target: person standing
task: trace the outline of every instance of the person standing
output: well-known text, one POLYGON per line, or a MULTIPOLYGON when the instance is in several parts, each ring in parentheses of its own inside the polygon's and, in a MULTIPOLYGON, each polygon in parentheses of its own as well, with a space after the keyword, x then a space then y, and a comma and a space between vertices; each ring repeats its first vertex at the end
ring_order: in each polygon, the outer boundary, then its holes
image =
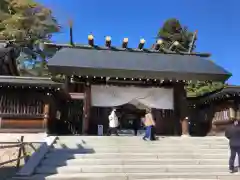
POLYGON ((118 137, 118 132, 117 128, 119 124, 118 118, 116 114, 116 109, 113 109, 111 113, 108 118, 109 118, 109 128, 107 132, 108 137, 109 136, 113 134, 117 135, 118 137))
POLYGON ((233 125, 228 126, 225 132, 225 135, 229 140, 230 151, 229 166, 230 173, 234 173, 235 171, 234 163, 235 161, 236 155, 238 155, 238 165, 240 165, 240 123, 238 121, 234 121, 233 125))
POLYGON ((139 118, 138 120, 136 116, 135 119, 133 121, 132 128, 133 126, 134 136, 136 136, 138 135, 139 122, 139 118))
POLYGON ((152 115, 151 110, 152 109, 147 109, 146 112, 145 118, 143 122, 145 126, 146 130, 145 129, 145 134, 143 138, 143 140, 149 139, 150 140, 155 140, 155 137, 153 129, 155 126, 155 122, 152 115))

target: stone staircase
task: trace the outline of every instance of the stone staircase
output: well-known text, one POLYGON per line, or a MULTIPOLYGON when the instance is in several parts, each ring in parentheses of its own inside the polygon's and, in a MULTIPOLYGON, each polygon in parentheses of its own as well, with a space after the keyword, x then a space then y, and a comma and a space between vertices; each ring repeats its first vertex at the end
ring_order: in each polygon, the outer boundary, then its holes
POLYGON ((240 180, 240 173, 232 174, 228 173, 228 143, 226 139, 222 137, 169 137, 161 138, 157 141, 152 142, 144 141, 139 137, 117 137, 113 136, 109 137, 96 137, 67 136, 60 137, 56 144, 50 150, 37 168, 32 176, 28 177, 16 177, 15 180, 25 179, 26 180, 114 180, 142 180, 153 179, 198 180, 202 179, 206 180, 240 180))

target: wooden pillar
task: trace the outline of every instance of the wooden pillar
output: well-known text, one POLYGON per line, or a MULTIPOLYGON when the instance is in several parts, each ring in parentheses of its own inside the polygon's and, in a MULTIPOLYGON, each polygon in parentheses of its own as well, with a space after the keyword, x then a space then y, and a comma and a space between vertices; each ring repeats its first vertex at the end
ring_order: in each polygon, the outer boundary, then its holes
POLYGON ((47 131, 49 130, 45 128, 48 128, 48 124, 49 116, 50 107, 49 104, 44 104, 44 109, 43 114, 44 112, 43 125, 43 129, 44 127, 47 131))
POLYGON ((182 136, 188 136, 189 134, 189 124, 188 117, 187 117, 182 120, 181 121, 182 132, 182 136))
POLYGON ((85 85, 85 89, 84 104, 84 111, 83 126, 82 130, 83 134, 87 134, 89 129, 90 112, 91 110, 91 86, 89 85, 85 85))
POLYGON ((207 135, 208 136, 216 136, 217 132, 215 131, 217 131, 217 127, 213 121, 211 124, 210 130, 207 135))
POLYGON ((70 91, 69 87, 70 83, 70 79, 72 79, 68 76, 66 76, 64 83, 64 88, 68 93, 70 91))
POLYGON ((184 88, 185 83, 176 83, 174 86, 174 104, 175 122, 175 128, 174 128, 176 136, 177 135, 181 135, 184 133, 188 133, 188 120, 186 120, 186 117, 188 117, 188 108, 186 96, 186 92, 184 88))
MULTIPOLYGON (((215 116, 216 108, 214 103, 211 103, 210 105, 204 108, 204 111, 207 115, 207 120, 209 124, 210 128, 209 126, 209 131, 207 132, 207 136, 214 136, 216 133, 216 125, 214 124, 215 118, 215 116), (207 109, 209 110, 206 110, 207 109)), ((198 111, 200 109, 199 107, 198 111)))

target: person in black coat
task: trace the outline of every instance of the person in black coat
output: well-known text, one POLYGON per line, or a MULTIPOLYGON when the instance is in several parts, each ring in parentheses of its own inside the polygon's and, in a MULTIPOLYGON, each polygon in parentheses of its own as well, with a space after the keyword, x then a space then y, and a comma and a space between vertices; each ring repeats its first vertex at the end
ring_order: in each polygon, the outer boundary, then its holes
POLYGON ((229 169, 231 173, 234 173, 235 171, 234 163, 235 161, 236 155, 238 155, 238 164, 240 164, 240 122, 236 121, 234 121, 234 124, 228 127, 227 128, 225 132, 225 136, 229 139, 229 144, 231 153, 230 154, 229 165, 229 169))

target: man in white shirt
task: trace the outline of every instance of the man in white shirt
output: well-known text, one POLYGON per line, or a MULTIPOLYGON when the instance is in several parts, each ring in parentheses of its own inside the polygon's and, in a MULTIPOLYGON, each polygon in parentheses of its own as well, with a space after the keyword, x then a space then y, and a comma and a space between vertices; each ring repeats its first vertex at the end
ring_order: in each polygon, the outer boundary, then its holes
POLYGON ((118 118, 116 114, 116 109, 113 109, 111 113, 108 118, 109 118, 109 128, 107 134, 107 135, 111 136, 109 135, 114 134, 118 136, 118 133, 117 128, 119 124, 118 118))

